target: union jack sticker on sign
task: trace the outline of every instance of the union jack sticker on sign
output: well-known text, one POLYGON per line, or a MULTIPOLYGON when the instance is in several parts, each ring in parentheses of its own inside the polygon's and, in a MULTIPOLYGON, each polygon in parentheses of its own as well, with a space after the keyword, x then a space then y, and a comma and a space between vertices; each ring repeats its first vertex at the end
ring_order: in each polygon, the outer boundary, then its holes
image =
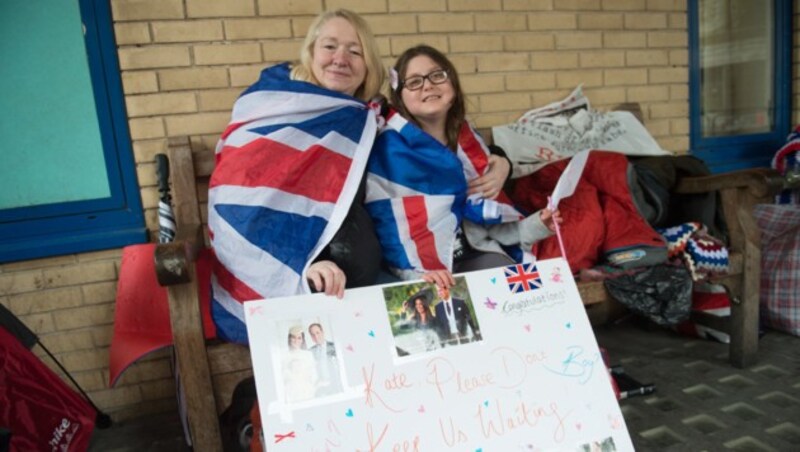
POLYGON ((509 266, 504 269, 506 280, 509 286, 509 290, 513 293, 518 293, 538 289, 542 287, 542 282, 540 274, 537 269, 535 264, 530 263, 524 264, 517 264, 509 266))

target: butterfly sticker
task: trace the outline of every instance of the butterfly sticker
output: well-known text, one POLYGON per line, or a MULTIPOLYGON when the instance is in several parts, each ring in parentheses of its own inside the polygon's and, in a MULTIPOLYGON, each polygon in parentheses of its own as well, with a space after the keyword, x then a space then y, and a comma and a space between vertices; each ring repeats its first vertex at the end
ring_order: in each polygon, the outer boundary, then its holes
POLYGON ((487 297, 485 302, 484 303, 485 306, 489 309, 493 310, 497 307, 497 303, 491 300, 491 298, 487 297))

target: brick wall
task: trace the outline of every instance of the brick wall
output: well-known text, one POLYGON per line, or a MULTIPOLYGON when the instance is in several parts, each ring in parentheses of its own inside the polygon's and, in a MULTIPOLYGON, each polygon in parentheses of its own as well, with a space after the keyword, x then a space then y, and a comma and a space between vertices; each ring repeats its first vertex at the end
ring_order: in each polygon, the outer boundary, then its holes
MULTIPOLYGON (((446 52, 458 67, 469 99, 469 116, 480 128, 510 122, 528 109, 562 98, 581 82, 594 107, 606 108, 622 102, 641 102, 647 127, 664 148, 680 152, 688 150, 688 46, 686 0, 224 0, 111 0, 131 134, 148 228, 157 230, 154 154, 164 151, 167 136, 188 135, 203 149, 211 150, 227 121, 234 98, 269 64, 296 58, 309 22, 322 10, 345 6, 362 14, 373 27, 387 66, 406 48, 424 41, 446 52)), ((0 265, 0 300, 34 329, 102 409, 118 420, 176 408, 167 352, 158 352, 130 368, 114 389, 108 389, 108 347, 111 337, 115 291, 121 250, 0 265)))

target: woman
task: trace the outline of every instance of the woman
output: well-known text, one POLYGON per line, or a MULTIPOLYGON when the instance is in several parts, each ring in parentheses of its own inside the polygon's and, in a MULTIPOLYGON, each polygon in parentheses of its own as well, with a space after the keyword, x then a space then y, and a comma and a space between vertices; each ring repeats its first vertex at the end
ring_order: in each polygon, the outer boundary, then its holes
POLYGON ((297 325, 290 328, 287 339, 288 349, 283 358, 282 365, 285 399, 287 403, 303 401, 313 398, 315 394, 318 377, 316 370, 316 363, 312 354, 307 348, 303 326, 297 325))
POLYGON ((376 116, 366 102, 378 94, 386 80, 377 45, 365 21, 355 13, 345 10, 322 13, 311 25, 301 51, 300 62, 292 67, 287 63, 265 68, 258 81, 244 92, 235 103, 231 121, 217 145, 216 166, 209 184, 209 235, 217 260, 214 270, 212 312, 220 339, 243 343, 247 342, 242 303, 246 300, 293 295, 314 290, 341 298, 345 288, 373 284, 380 266, 380 251, 371 221, 363 208, 363 170, 377 130, 376 116))
POLYGON ((506 250, 513 246, 529 251, 533 243, 552 234, 555 221, 560 221, 559 213, 545 209, 524 218, 501 193, 496 202, 486 196, 471 194, 469 182, 480 178, 489 166, 488 150, 482 140, 465 120, 465 101, 456 69, 443 54, 432 47, 421 45, 405 51, 399 58, 392 74, 392 103, 399 115, 389 115, 387 126, 378 137, 368 166, 367 207, 375 223, 385 259, 396 273, 404 279, 422 278, 443 287, 455 285, 451 272, 462 272, 509 265, 522 258, 521 254, 512 258, 506 250))

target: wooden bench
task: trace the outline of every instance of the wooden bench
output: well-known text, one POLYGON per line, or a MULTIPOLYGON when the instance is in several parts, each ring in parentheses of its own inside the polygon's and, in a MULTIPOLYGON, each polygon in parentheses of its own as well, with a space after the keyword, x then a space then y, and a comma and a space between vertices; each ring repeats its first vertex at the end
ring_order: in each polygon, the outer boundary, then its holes
MULTIPOLYGON (((241 379, 252 374, 249 350, 244 346, 204 340, 198 302, 197 286, 193 280, 195 259, 201 249, 206 246, 204 216, 207 201, 208 181, 214 165, 213 149, 193 152, 188 137, 170 138, 168 152, 173 205, 177 226, 176 241, 158 245, 155 257, 159 283, 168 288, 172 329, 181 385, 185 394, 189 425, 195 450, 221 450, 221 444, 218 415, 230 402, 233 388, 241 379)), ((755 363, 758 344, 758 326, 760 263, 759 231, 752 215, 753 206, 760 202, 771 202, 771 197, 784 185, 784 180, 774 171, 767 169, 754 169, 704 177, 685 177, 677 183, 674 193, 705 193, 716 190, 720 192, 726 221, 729 231, 730 273, 718 281, 728 287, 733 299, 730 319, 712 317, 696 319, 730 334, 730 362, 737 367, 745 367, 755 363)), ((593 312, 602 311, 613 303, 602 282, 582 282, 577 285, 591 319, 593 312)))

